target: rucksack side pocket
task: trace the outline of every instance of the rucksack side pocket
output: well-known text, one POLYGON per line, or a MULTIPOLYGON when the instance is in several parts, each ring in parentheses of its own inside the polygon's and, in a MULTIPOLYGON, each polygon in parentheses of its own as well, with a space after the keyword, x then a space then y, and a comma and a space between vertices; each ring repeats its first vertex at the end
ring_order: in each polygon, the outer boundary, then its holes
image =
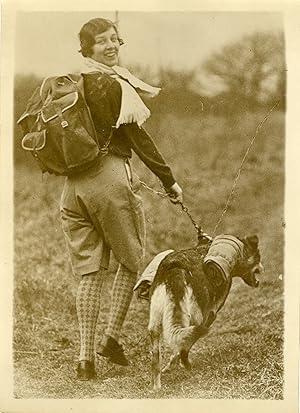
POLYGON ((46 130, 41 130, 43 131, 34 132, 30 132, 25 135, 22 140, 21 143, 23 149, 30 152, 36 160, 38 162, 40 169, 41 167, 42 172, 46 172, 48 170, 47 167, 42 161, 39 155, 41 151, 45 148, 47 139, 46 138, 46 130))
POLYGON ((23 137, 22 141, 22 145, 23 149, 30 151, 37 151, 41 150, 45 147, 46 143, 46 130, 41 130, 43 131, 33 132, 28 133, 23 137))

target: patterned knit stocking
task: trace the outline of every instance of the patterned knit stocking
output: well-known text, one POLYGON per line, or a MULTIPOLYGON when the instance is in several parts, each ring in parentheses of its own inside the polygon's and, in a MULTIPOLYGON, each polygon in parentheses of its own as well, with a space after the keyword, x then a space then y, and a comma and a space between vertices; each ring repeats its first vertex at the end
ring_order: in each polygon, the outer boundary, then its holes
POLYGON ((103 279, 103 271, 98 271, 100 272, 88 274, 82 277, 78 288, 76 300, 76 307, 78 320, 79 324, 81 343, 79 361, 88 360, 93 361, 95 352, 94 346, 96 326, 100 307, 100 296, 103 279))
POLYGON ((114 281, 112 293, 112 301, 110 310, 110 314, 108 326, 105 332, 107 336, 108 335, 112 337, 117 341, 130 304, 133 294, 133 288, 135 284, 137 277, 137 273, 129 270, 121 264, 119 267, 114 281))

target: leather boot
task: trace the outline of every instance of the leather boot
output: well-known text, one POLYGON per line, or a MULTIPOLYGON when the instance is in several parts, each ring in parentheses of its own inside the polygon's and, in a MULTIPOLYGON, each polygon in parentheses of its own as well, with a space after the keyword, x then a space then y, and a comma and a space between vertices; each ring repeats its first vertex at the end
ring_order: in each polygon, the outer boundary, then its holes
POLYGON ((129 363, 124 354, 124 351, 122 347, 116 340, 109 336, 106 336, 103 340, 99 345, 97 351, 96 349, 97 354, 99 354, 105 357, 108 357, 110 362, 124 366, 128 366, 129 363))
POLYGON ((83 360, 84 361, 79 361, 77 368, 77 378, 82 381, 86 381, 92 379, 96 377, 95 365, 93 361, 83 360))

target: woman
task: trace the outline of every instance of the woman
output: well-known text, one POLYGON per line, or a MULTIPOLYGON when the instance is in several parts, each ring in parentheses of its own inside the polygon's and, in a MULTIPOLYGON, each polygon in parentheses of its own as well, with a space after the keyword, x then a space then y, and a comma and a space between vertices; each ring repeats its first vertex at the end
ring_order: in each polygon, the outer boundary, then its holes
POLYGON ((152 172, 158 176, 173 202, 182 201, 182 191, 151 138, 140 126, 149 116, 150 112, 137 94, 137 90, 153 96, 160 91, 136 78, 125 69, 117 66, 119 48, 122 43, 115 25, 109 20, 97 18, 91 20, 83 26, 79 34, 82 54, 85 60, 84 81, 85 97, 93 119, 100 145, 107 153, 86 172, 67 178, 61 200, 61 214, 63 227, 74 273, 81 277, 76 298, 76 307, 80 330, 81 344, 77 376, 81 380, 88 380, 95 377, 94 344, 96 325, 99 313, 101 289, 111 250, 119 264, 113 285, 111 306, 108 324, 104 337, 97 349, 97 353, 107 357, 111 362, 122 365, 129 365, 121 346, 118 341, 121 329, 132 298, 133 288, 143 261, 145 236, 144 221, 141 199, 137 194, 139 183, 137 176, 132 173, 128 160, 133 150, 152 172))

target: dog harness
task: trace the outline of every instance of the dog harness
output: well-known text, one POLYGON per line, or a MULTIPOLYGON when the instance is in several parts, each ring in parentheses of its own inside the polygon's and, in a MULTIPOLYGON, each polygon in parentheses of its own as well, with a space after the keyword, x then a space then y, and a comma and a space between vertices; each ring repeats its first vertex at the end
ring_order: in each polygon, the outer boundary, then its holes
POLYGON ((155 256, 145 269, 134 287, 133 290, 138 290, 138 297, 148 299, 149 289, 153 281, 156 274, 158 268, 162 260, 168 255, 173 252, 175 251, 171 249, 170 249, 160 253, 155 256))
POLYGON ((229 235, 217 235, 213 240, 207 254, 204 259, 203 263, 203 267, 206 273, 213 276, 217 285, 221 285, 223 281, 228 280, 230 274, 237 262, 237 260, 243 256, 244 244, 240 240, 233 236, 229 235), (220 278, 219 274, 221 275, 221 280, 220 278))

